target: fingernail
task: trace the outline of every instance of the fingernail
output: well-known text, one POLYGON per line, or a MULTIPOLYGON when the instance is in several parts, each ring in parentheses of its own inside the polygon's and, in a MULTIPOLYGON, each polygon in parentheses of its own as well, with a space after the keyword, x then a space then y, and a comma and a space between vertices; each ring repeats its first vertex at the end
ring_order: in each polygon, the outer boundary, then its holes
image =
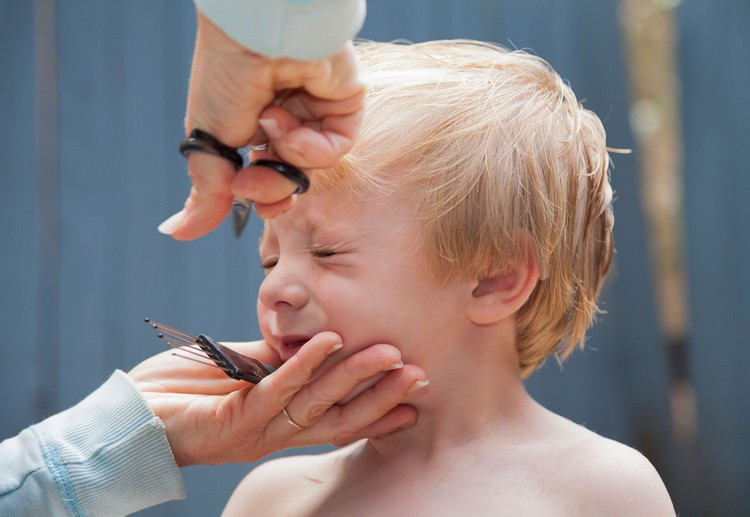
POLYGON ((330 355, 339 350, 343 347, 343 344, 338 344, 334 345, 328 350, 327 355, 330 355))
POLYGON ((415 382, 409 387, 408 393, 412 393, 425 387, 429 385, 429 381, 427 380, 419 380, 415 382))
POLYGON ((181 224, 184 218, 184 211, 181 211, 171 216, 160 224, 157 229, 161 233, 167 235, 171 235, 181 224))
POLYGON ((405 364, 401 361, 399 361, 390 365, 390 366, 383 370, 384 371, 389 371, 402 368, 404 365, 405 364))
POLYGON ((259 119, 259 123, 260 125, 268 136, 273 139, 279 139, 283 137, 283 133, 279 124, 275 119, 259 119))

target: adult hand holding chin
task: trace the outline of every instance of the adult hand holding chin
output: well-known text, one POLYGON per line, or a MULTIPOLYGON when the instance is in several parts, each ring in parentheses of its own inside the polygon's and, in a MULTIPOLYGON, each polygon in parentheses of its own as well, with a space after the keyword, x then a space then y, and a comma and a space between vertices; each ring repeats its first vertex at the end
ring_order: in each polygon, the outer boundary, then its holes
MULTIPOLYGON (((339 353, 341 338, 333 332, 323 332, 315 336, 292 358, 255 386, 228 378, 218 369, 176 357, 168 351, 144 361, 129 373, 155 413, 164 423, 168 439, 178 466, 254 461, 284 448, 326 444, 342 445, 364 437, 383 435, 416 422, 415 408, 399 404, 425 379, 424 372, 416 366, 408 365, 392 369, 402 361, 397 348, 383 344, 374 345, 345 358, 317 377, 314 373, 330 354, 339 353), (364 381, 382 372, 387 373, 375 385, 342 405, 336 405, 364 381)), ((227 344, 237 351, 270 364, 278 364, 278 356, 264 341, 227 344)))

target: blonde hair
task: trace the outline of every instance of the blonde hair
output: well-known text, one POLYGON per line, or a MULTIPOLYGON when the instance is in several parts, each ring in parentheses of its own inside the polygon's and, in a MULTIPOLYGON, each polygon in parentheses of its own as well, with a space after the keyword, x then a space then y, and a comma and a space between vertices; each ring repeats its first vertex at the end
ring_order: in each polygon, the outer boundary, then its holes
POLYGON ((577 346, 583 346, 586 332, 598 311, 596 300, 613 255, 611 192, 608 175, 609 161, 602 124, 596 115, 579 104, 572 90, 544 60, 527 53, 480 42, 460 40, 403 45, 366 42, 358 45, 359 58, 368 87, 366 111, 362 130, 354 149, 337 167, 316 177, 316 181, 381 188, 387 185, 414 193, 415 214, 424 225, 424 241, 431 253, 433 274, 441 283, 495 276, 506 271, 513 261, 522 260, 532 241, 541 272, 540 279, 529 299, 516 315, 517 344, 522 375, 529 376, 552 353, 564 361, 577 346))

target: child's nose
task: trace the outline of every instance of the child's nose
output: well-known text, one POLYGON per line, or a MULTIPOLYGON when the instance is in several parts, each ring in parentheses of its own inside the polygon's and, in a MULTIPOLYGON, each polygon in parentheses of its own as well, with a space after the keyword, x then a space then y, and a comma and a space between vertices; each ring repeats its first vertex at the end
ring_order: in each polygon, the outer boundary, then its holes
POLYGON ((277 312, 287 310, 297 310, 305 306, 309 299, 308 292, 300 275, 295 273, 289 265, 280 260, 266 276, 261 285, 258 296, 261 303, 269 309, 277 312))

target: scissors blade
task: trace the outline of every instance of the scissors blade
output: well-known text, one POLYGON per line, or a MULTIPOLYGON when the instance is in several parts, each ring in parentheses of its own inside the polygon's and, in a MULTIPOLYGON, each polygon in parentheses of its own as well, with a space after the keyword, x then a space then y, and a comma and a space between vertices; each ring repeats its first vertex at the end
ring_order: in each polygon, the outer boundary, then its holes
POLYGON ((252 204, 250 200, 241 198, 235 198, 232 207, 232 219, 235 236, 237 239, 241 236, 247 223, 251 210, 251 206, 252 204))
MULTIPOLYGON (((292 165, 274 160, 261 159, 248 162, 247 166, 262 166, 270 168, 282 176, 296 184, 297 188, 294 193, 301 194, 307 191, 310 186, 310 180, 306 174, 292 165)), ((240 237, 247 223, 251 211, 252 201, 244 198, 235 197, 232 207, 232 217, 234 230, 236 238, 240 237)), ((266 150, 268 147, 267 143, 256 146, 248 146, 249 151, 255 151, 266 150)))
MULTIPOLYGON (((252 202, 251 200, 245 198, 235 197, 233 203, 231 211, 232 213, 232 219, 235 236, 236 238, 240 238, 246 226, 251 212, 252 202)), ((264 143, 257 145, 249 145, 240 151, 243 156, 245 161, 251 152, 264 151, 268 149, 268 143, 264 143)))

